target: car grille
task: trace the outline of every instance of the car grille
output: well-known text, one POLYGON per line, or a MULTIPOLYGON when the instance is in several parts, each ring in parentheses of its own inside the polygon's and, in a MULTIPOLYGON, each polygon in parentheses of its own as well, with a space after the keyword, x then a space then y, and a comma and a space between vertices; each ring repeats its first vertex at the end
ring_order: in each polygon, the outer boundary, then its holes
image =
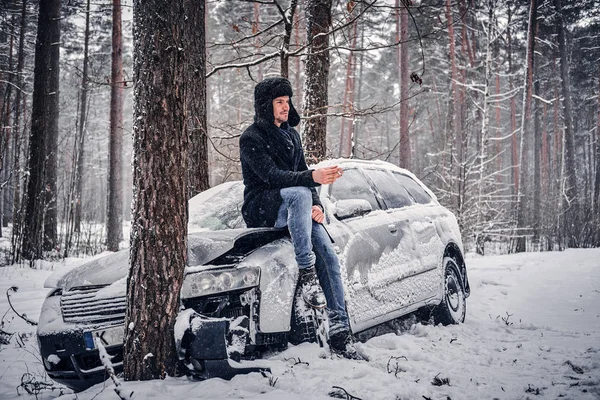
POLYGON ((98 297, 97 293, 103 286, 97 287, 75 288, 68 292, 64 292, 61 298, 61 308, 64 322, 109 325, 116 325, 124 323, 127 301, 126 296, 112 297, 98 297))

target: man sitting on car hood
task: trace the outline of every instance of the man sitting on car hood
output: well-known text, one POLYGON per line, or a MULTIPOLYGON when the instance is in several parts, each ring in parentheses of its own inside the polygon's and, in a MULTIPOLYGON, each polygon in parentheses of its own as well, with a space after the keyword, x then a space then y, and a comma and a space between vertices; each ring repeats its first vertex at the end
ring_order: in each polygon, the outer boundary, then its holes
POLYGON ((293 128, 300 123, 300 118, 291 101, 293 93, 290 82, 285 77, 267 78, 255 86, 254 103, 255 112, 254 123, 247 128, 240 137, 240 157, 245 188, 242 215, 248 227, 287 227, 290 233, 299 270, 298 288, 305 302, 315 308, 328 308, 330 347, 333 351, 352 358, 356 357, 344 301, 344 292, 340 272, 339 261, 334 251, 330 238, 322 224, 324 220, 323 208, 315 188, 321 184, 330 184, 342 176, 343 170, 337 166, 315 169, 308 169, 298 132, 293 128))

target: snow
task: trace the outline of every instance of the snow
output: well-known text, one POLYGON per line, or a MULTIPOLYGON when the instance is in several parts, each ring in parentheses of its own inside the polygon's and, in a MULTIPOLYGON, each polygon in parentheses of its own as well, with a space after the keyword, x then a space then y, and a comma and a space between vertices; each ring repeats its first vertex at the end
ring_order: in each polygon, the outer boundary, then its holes
MULTIPOLYGON (((341 388, 353 396, 366 400, 421 399, 425 396, 432 399, 568 399, 583 400, 600 399, 600 249, 580 249, 567 251, 479 257, 468 255, 466 259, 472 292, 467 302, 467 318, 464 324, 446 327, 410 323, 410 319, 387 327, 387 332, 357 345, 358 351, 369 361, 353 361, 332 357, 327 349, 314 344, 291 346, 285 351, 268 355, 262 362, 271 367, 272 374, 240 375, 228 382, 217 378, 197 383, 181 377, 149 382, 121 382, 123 391, 138 399, 186 399, 198 397, 216 399, 253 399, 268 400, 331 399, 330 393, 346 398, 341 388), (431 384, 435 378, 441 386, 431 384)), ((15 399, 23 374, 30 373, 37 381, 51 383, 39 359, 34 327, 17 317, 9 308, 6 296, 1 296, 2 331, 14 333, 8 344, 0 344, 0 399, 15 399)), ((43 263, 33 270, 27 266, 0 267, 0 292, 5 293, 12 286, 19 286, 19 291, 11 294, 11 300, 18 311, 37 321, 40 317, 41 305, 48 291, 41 285, 53 270, 70 269, 77 260, 68 260, 64 263, 43 263)), ((37 398, 47 399, 111 400, 115 398, 113 381, 109 380, 76 395, 54 383, 55 391, 43 388, 37 398)), ((35 399, 20 388, 21 399, 35 399)))

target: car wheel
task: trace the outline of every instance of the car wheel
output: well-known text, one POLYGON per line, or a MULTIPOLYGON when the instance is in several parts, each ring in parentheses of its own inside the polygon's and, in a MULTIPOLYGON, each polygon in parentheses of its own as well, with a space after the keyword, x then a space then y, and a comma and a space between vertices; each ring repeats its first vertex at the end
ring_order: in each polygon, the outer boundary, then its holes
POLYGON ((291 324, 291 329, 289 339, 290 343, 296 345, 305 342, 313 343, 315 342, 319 342, 319 328, 321 319, 318 315, 319 311, 307 306, 301 298, 297 297, 294 303, 291 324))
POLYGON ((458 271, 458 267, 454 259, 450 257, 443 258, 444 270, 444 290, 442 302, 435 308, 433 315, 435 322, 445 325, 456 324, 464 322, 466 314, 466 298, 464 289, 458 271))

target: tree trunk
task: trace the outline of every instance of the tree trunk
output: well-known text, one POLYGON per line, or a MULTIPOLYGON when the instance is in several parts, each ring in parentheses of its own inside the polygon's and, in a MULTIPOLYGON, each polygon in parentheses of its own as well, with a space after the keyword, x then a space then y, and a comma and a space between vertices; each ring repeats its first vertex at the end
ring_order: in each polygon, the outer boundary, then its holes
POLYGON ((310 165, 321 160, 326 156, 326 137, 328 101, 329 51, 329 37, 327 33, 331 24, 331 16, 332 0, 307 0, 305 9, 307 38, 308 47, 305 68, 304 98, 303 111, 305 119, 303 135, 307 161, 310 165))
POLYGON ((531 196, 532 194, 530 165, 532 145, 532 136, 530 119, 532 98, 534 62, 534 50, 536 26, 537 4, 537 0, 532 0, 530 4, 527 38, 526 67, 526 73, 523 97, 523 101, 521 127, 521 135, 520 168, 517 216, 517 226, 520 230, 515 247, 515 252, 522 252, 526 251, 526 238, 523 234, 523 230, 529 227, 531 223, 531 196))
MULTIPOLYGON (((534 168, 533 172, 532 199, 532 218, 533 240, 536 245, 539 239, 541 224, 541 210, 542 212, 541 201, 542 184, 541 177, 541 155, 542 151, 541 134, 540 130, 542 105, 538 99, 540 96, 539 67, 539 63, 536 63, 534 68, 536 77, 533 83, 533 88, 536 98, 533 104, 534 108, 533 129, 533 163, 534 168)), ((536 22, 536 37, 538 36, 539 30, 539 26, 536 22)))
POLYGON ((42 257, 42 250, 48 250, 55 244, 56 238, 56 147, 58 127, 59 97, 59 54, 60 32, 60 0, 40 0, 36 43, 31 131, 29 149, 27 196, 25 213, 22 252, 26 259, 38 259, 42 257))
MULTIPOLYGON (((598 96, 598 109, 597 122, 595 144, 595 179, 593 200, 594 208, 594 213, 596 220, 596 225, 595 223, 596 231, 596 240, 595 245, 596 247, 600 246, 600 96, 598 96)), ((599 94, 600 92, 600 78, 599 80, 599 94)))
POLYGON ((190 198, 209 188, 208 142, 207 131, 207 104, 206 81, 206 49, 205 34, 206 4, 205 0, 184 0, 185 14, 187 18, 184 27, 185 52, 184 57, 188 75, 186 87, 185 111, 186 129, 188 134, 189 148, 188 197, 190 198))
POLYGON ((409 132, 409 84, 410 80, 409 73, 409 47, 408 24, 408 12, 406 3, 400 8, 400 41, 399 50, 400 106, 400 120, 399 165, 402 168, 410 169, 411 165, 411 150, 409 132))
POLYGON ((20 25, 19 42, 16 83, 17 88, 15 97, 14 110, 13 154, 13 207, 12 214, 13 226, 11 242, 12 254, 12 262, 14 263, 20 260, 21 228, 22 224, 21 183, 20 163, 21 151, 21 102, 24 97, 23 79, 22 75, 23 73, 25 56, 24 47, 26 29, 27 7, 27 1, 23 0, 22 4, 20 25))
POLYGON ((2 237, 2 228, 8 225, 5 220, 5 210, 6 206, 5 201, 7 192, 9 187, 2 184, 8 180, 8 174, 7 167, 10 162, 10 157, 9 146, 12 127, 11 120, 11 101, 13 85, 13 61, 15 29, 15 16, 13 15, 11 23, 11 30, 9 34, 9 52, 7 69, 6 73, 7 77, 5 91, 2 106, 0 110, 0 131, 2 134, 0 138, 0 185, 2 185, 0 189, 0 237, 2 237))
POLYGON ((177 374, 177 359, 173 335, 176 317, 180 307, 179 296, 187 259, 187 219, 189 139, 185 126, 185 102, 188 97, 186 91, 189 75, 186 69, 185 51, 186 47, 185 33, 186 29, 185 0, 162 1, 156 0, 134 0, 135 41, 134 46, 134 89, 135 93, 133 139, 133 187, 132 224, 130 242, 130 269, 127 282, 128 304, 125 326, 127 327, 124 348, 124 371, 126 380, 149 380, 177 374))
MULTIPOLYGON (((356 47, 357 41, 357 19, 349 26, 350 50, 346 65, 345 90, 343 95, 342 112, 344 114, 341 118, 340 129, 340 134, 339 157, 351 157, 354 155, 353 148, 353 134, 354 112, 355 68, 355 61, 356 57, 353 51, 356 47)), ((348 18, 352 18, 353 14, 351 12, 348 18)))
POLYGON ((577 168, 575 160, 575 148, 573 126, 570 86, 569 69, 563 20, 561 0, 554 0, 554 4, 556 9, 558 45, 561 69, 561 84, 563 101, 565 134, 564 141, 564 156, 566 179, 566 186, 565 194, 567 198, 566 204, 569 206, 565 211, 565 217, 564 221, 566 225, 567 243, 568 247, 575 247, 579 246, 579 238, 581 231, 580 220, 578 191, 576 178, 577 174, 577 168))
MULTIPOLYGON (((453 174, 453 167, 455 156, 454 149, 457 149, 458 156, 455 158, 459 159, 458 182, 461 175, 460 155, 462 151, 462 130, 461 109, 457 83, 459 80, 459 76, 456 59, 454 27, 451 5, 451 0, 446 0, 446 17, 448 26, 449 46, 449 54, 451 66, 451 98, 453 114, 448 117, 450 139, 449 144, 452 148, 449 161, 450 165, 450 174, 453 174)), ((452 196, 452 204, 454 209, 458 214, 459 219, 461 219, 460 210, 460 190, 456 190, 456 195, 452 196)), ((453 191, 458 188, 452 188, 453 191)))
POLYGON ((121 0, 113 0, 112 15, 112 48, 110 126, 109 157, 108 188, 107 217, 107 250, 112 251, 118 251, 120 242, 123 237, 123 209, 122 200, 123 196, 122 177, 123 99, 124 84, 123 80, 122 45, 121 0))
POLYGON ((284 20, 284 33, 282 45, 280 52, 280 76, 288 78, 289 76, 289 57, 290 45, 292 34, 294 19, 294 17, 297 7, 298 0, 291 0, 289 11, 285 13, 284 20))
POLYGON ((88 87, 89 42, 90 30, 90 0, 87 0, 84 46, 83 65, 82 73, 81 94, 79 122, 78 127, 76 163, 75 177, 74 216, 74 232, 81 232, 82 206, 81 202, 82 198, 82 181, 84 165, 84 148, 86 132, 87 101, 88 87))
MULTIPOLYGON (((512 195, 516 199, 519 191, 519 175, 520 167, 518 163, 519 158, 518 145, 518 138, 516 118, 516 102, 515 95, 512 95, 510 99, 510 117, 511 139, 511 146, 512 186, 512 195)), ((510 6, 508 7, 507 40, 507 54, 508 62, 509 84, 509 91, 512 93, 514 89, 513 73, 512 52, 511 20, 512 15, 510 6)))

